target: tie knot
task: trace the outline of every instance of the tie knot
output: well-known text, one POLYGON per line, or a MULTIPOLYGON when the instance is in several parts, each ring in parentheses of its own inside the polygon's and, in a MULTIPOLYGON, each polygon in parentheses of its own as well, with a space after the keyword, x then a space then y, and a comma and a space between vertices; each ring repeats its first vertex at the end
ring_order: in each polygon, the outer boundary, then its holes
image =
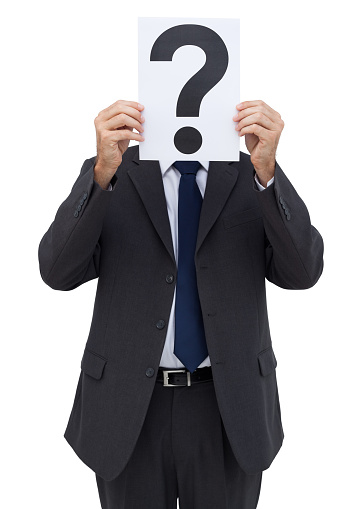
POLYGON ((196 174, 201 165, 199 161, 177 161, 173 163, 173 166, 182 174, 196 174))

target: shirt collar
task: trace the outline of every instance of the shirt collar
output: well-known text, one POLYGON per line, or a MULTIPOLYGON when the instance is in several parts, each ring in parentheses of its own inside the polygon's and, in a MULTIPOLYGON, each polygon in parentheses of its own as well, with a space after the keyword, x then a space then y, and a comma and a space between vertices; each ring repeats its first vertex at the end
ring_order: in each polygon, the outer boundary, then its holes
MULTIPOLYGON (((169 160, 159 160, 159 164, 161 169, 162 176, 170 169, 172 165, 175 161, 169 160)), ((209 161, 199 161, 203 168, 207 171, 208 171, 209 167, 209 161)))

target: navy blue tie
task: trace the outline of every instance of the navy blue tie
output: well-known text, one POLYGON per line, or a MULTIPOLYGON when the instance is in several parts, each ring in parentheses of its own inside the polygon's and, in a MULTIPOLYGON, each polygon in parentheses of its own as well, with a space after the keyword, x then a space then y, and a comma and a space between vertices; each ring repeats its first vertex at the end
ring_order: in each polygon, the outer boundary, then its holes
POLYGON ((198 161, 176 161, 173 165, 181 174, 179 188, 178 213, 178 265, 176 289, 175 320, 175 331, 174 354, 191 373, 195 370, 208 355, 203 321, 197 285, 196 271, 194 259, 202 201, 202 197, 196 181, 196 174, 201 165, 198 161))

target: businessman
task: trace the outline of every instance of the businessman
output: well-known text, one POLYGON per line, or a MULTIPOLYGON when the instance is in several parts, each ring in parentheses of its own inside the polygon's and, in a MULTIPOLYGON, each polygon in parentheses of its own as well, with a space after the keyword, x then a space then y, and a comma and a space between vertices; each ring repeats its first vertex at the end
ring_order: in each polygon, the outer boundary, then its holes
POLYGON ((255 509, 258 503, 263 471, 269 467, 282 445, 284 434, 282 425, 276 373, 277 361, 272 347, 266 305, 265 279, 284 289, 309 289, 318 281, 323 269, 323 243, 321 235, 311 223, 307 208, 276 160, 276 151, 284 124, 279 113, 259 99, 238 104, 233 126, 245 140, 249 155, 240 151, 240 161, 140 161, 138 144, 127 148, 131 139, 143 143, 143 106, 133 101, 118 100, 98 114, 95 120, 98 153, 85 161, 69 195, 60 206, 52 223, 39 244, 39 260, 42 279, 54 290, 72 290, 92 279, 99 278, 91 326, 81 361, 81 369, 73 404, 64 436, 81 460, 95 472, 100 502, 103 509, 176 509, 178 499, 180 509, 255 509))

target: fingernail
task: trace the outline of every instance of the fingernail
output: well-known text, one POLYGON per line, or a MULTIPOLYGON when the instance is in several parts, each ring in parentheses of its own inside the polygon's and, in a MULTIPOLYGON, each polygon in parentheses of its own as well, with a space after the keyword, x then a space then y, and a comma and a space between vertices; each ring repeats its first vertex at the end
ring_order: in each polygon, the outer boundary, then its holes
POLYGON ((138 107, 142 109, 143 109, 143 104, 142 106, 139 102, 138 105, 138 107))
POLYGON ((144 122, 145 120, 144 116, 141 116, 141 122, 144 122))
POLYGON ((233 117, 233 119, 237 119, 238 118, 238 114, 235 114, 233 117))
POLYGON ((239 103, 237 106, 238 108, 239 106, 239 108, 243 106, 243 103, 239 103))

